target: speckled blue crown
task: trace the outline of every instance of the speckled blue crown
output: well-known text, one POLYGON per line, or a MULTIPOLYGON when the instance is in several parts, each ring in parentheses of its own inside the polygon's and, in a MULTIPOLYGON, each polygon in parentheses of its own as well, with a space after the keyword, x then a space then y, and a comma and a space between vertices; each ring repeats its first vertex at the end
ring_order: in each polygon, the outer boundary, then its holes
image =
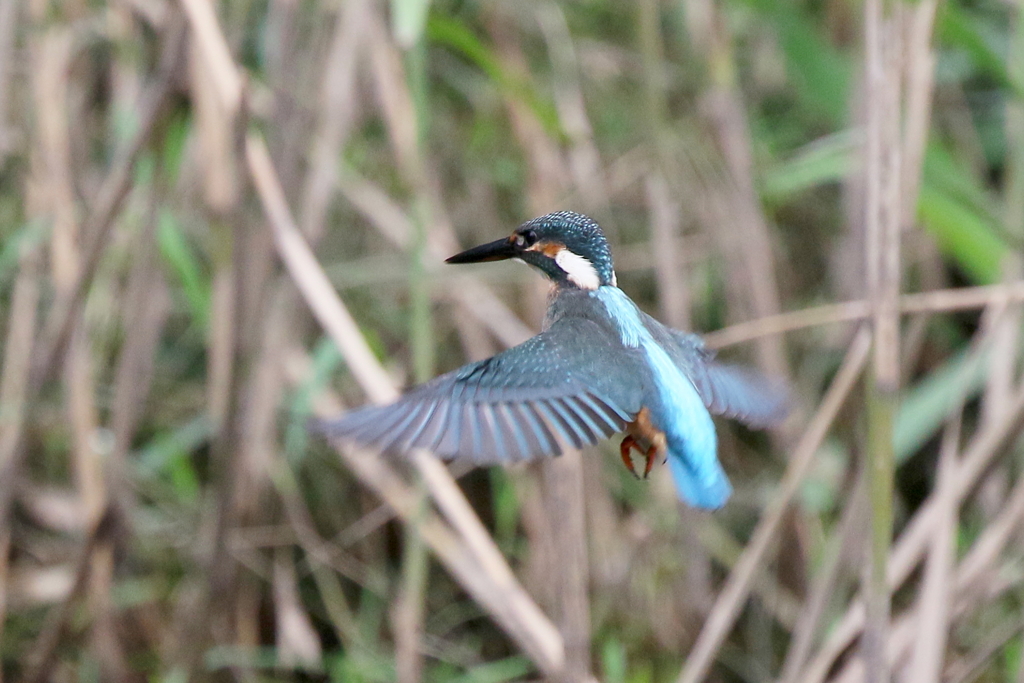
POLYGON ((602 284, 614 284, 614 270, 612 257, 607 240, 599 224, 588 216, 571 211, 558 211, 525 222, 519 229, 533 229, 537 234, 539 239, 563 243, 568 250, 589 260, 597 272, 602 284))

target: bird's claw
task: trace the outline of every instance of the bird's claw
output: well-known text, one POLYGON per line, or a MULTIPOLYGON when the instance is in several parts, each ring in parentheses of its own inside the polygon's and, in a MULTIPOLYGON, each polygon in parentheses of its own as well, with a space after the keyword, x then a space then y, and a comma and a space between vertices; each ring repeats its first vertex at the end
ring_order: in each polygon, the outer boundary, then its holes
POLYGON ((657 446, 651 445, 644 454, 645 458, 645 464, 642 477, 634 466, 631 452, 634 448, 642 452, 640 446, 636 440, 632 435, 626 435, 620 445, 620 456, 627 469, 638 479, 647 479, 653 467, 657 453, 657 446))
POLYGON ((631 435, 625 436, 620 445, 620 456, 628 471, 630 471, 639 481, 640 477, 635 468, 632 460, 631 451, 636 445, 636 439, 631 435))

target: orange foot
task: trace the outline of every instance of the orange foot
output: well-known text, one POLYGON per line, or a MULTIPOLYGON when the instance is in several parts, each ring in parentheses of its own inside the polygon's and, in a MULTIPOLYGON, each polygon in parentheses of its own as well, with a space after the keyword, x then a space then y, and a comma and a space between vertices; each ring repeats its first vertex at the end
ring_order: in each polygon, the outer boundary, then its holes
POLYGON ((653 445, 647 449, 645 456, 646 460, 643 478, 647 479, 653 467, 657 453, 657 446, 653 445))
POLYGON ((638 479, 640 478, 633 465, 631 454, 631 450, 637 446, 635 438, 631 435, 626 435, 623 439, 620 445, 620 456, 627 469, 638 479))
MULTIPOLYGON (((639 480, 641 477, 634 467, 631 455, 631 450, 635 448, 639 451, 643 452, 636 440, 632 435, 626 435, 620 445, 620 456, 627 469, 639 480)), ((653 467, 656 456, 658 450, 656 445, 651 445, 644 454, 645 458, 645 465, 642 478, 647 479, 653 467)))

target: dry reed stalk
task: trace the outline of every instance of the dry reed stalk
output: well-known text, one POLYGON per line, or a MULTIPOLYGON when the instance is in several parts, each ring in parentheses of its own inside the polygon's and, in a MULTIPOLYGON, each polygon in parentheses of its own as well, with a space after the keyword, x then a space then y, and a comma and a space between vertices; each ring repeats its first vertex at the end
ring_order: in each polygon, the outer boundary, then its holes
MULTIPOLYGON (((236 457, 236 444, 243 441, 242 426, 247 411, 242 392, 250 379, 246 372, 245 309, 245 275, 243 268, 251 254, 237 211, 241 197, 240 152, 236 130, 242 113, 242 83, 236 101, 224 96, 224 78, 231 77, 207 66, 211 60, 203 42, 191 41, 188 58, 189 94, 193 105, 198 156, 197 175, 209 227, 212 276, 206 342, 206 413, 213 429, 210 445, 213 500, 204 510, 200 525, 206 530, 200 550, 204 584, 193 612, 186 617, 204 625, 186 633, 185 666, 190 675, 197 675, 202 665, 201 653, 209 643, 225 644, 245 637, 245 621, 255 618, 247 575, 238 575, 238 566, 228 554, 228 531, 243 521, 256 505, 256 488, 259 474, 252 471, 254 462, 236 457)), ((186 12, 192 18, 190 5, 185 3, 186 12)), ((212 4, 202 3, 212 13, 212 4)))
MULTIPOLYGON (((1024 107, 1017 98, 1008 98, 1006 103, 1005 128, 1007 147, 1004 169, 1005 177, 1003 197, 1003 223, 1006 234, 1016 240, 1024 239, 1024 107)), ((997 419, 1017 384, 1021 322, 1024 315, 1018 305, 1008 311, 1001 323, 983 405, 985 419, 997 419)), ((1009 42, 1006 66, 1008 78, 1018 87, 1024 80, 1024 67, 1021 63, 1024 58, 1024 13, 1018 5, 1009 42)), ((1018 251, 1012 250, 1005 256, 1001 266, 1003 280, 1008 283, 1019 282, 1024 274, 1024 264, 1018 251)))
MULTIPOLYGON (((431 180, 433 176, 420 149, 416 109, 397 50, 388 36, 379 17, 369 12, 366 21, 366 28, 374 38, 370 41, 370 55, 377 96, 403 177, 414 194, 413 207, 408 211, 399 206, 382 190, 349 170, 345 170, 339 179, 342 192, 390 241, 406 249, 413 249, 421 230, 426 230, 422 267, 430 267, 458 250, 458 242, 453 229, 446 217, 439 190, 431 180)), ((453 297, 482 324, 490 328, 508 346, 516 345, 533 334, 484 283, 472 278, 465 279, 473 285, 452 287, 453 297)))
MULTIPOLYGON (((408 330, 415 381, 422 382, 433 376, 434 354, 430 291, 425 281, 424 261, 427 254, 430 233, 436 231, 437 218, 443 214, 440 193, 432 190, 430 182, 429 150, 425 143, 429 117, 427 94, 426 49, 421 30, 401 41, 394 30, 390 35, 377 11, 367 13, 368 44, 379 101, 401 176, 411 193, 410 208, 411 227, 407 244, 408 270, 407 287, 410 303, 408 330)), ((421 652, 426 587, 429 574, 429 558, 415 522, 406 526, 402 554, 399 589, 392 608, 395 639, 396 669, 400 683, 420 683, 423 666, 421 652)), ((427 501, 422 487, 417 487, 420 495, 419 508, 426 509, 427 501)))
POLYGON ((901 223, 903 230, 909 231, 915 222, 924 157, 930 128, 936 57, 931 44, 937 4, 937 0, 923 0, 911 6, 905 19, 905 80, 904 97, 905 119, 902 124, 903 140, 901 223))
MULTIPOLYGON (((1024 390, 1018 390, 1003 418, 994 423, 984 425, 974 435, 964 451, 954 479, 958 506, 977 484, 996 458, 1019 433, 1024 419, 1024 390)), ((904 583, 926 552, 937 518, 937 504, 933 493, 913 516, 892 548, 889 559, 887 584, 890 590, 895 590, 904 583)), ((806 666, 798 680, 808 683, 822 683, 834 663, 860 634, 864 624, 864 606, 860 600, 854 600, 848 607, 814 657, 806 666)))
POLYGON ((907 678, 911 683, 940 683, 947 640, 949 633, 949 605, 953 587, 951 577, 955 555, 955 537, 958 525, 958 513, 952 478, 956 470, 962 418, 962 406, 958 406, 944 431, 940 453, 936 489, 936 521, 926 561, 918 602, 916 635, 907 678))
MULTIPOLYGON (((315 244, 323 234, 325 216, 335 188, 337 157, 355 115, 355 72, 365 30, 366 2, 349 2, 339 11, 319 90, 321 96, 310 166, 303 183, 300 224, 303 232, 315 244)), ((300 315, 292 282, 287 277, 279 277, 270 286, 270 308, 260 315, 262 330, 250 395, 258 397, 247 411, 242 450, 251 469, 267 472, 273 458, 270 448, 277 441, 276 414, 282 383, 281 366, 283 350, 289 346, 300 315)))
MULTIPOLYGON (((1003 572, 1006 565, 1013 566, 1015 559, 1010 559, 1005 565, 998 565, 1000 557, 1024 518, 1024 483, 1019 482, 1008 497, 1007 504, 985 529, 948 577, 948 592, 953 599, 937 608, 946 610, 946 617, 940 619, 940 626, 955 628, 957 620, 1019 585, 1020 579, 1019 572, 1003 572)), ((907 675, 918 675, 914 660, 905 660, 914 648, 922 631, 927 632, 935 627, 920 620, 927 615, 912 608, 895 620, 890 638, 886 645, 886 654, 889 665, 894 668, 902 661, 907 661, 907 675)), ((832 680, 851 683, 863 677, 863 660, 851 657, 832 680)), ((947 680, 950 676, 948 671, 943 671, 943 678, 947 680)), ((926 646, 932 648, 936 643, 926 646)))
POLYGON ((5 473, 4 484, 0 484, 0 580, 0 622, 0 641, 6 623, 10 569, 11 523, 8 515, 15 492, 18 473, 15 467, 27 405, 30 360, 36 332, 37 311, 39 300, 39 246, 32 244, 23 244, 20 251, 18 272, 14 285, 7 324, 7 337, 4 344, 3 367, 0 377, 0 473, 5 473))
POLYGON ((787 508, 810 467, 813 458, 836 416, 858 380, 867 360, 872 337, 866 328, 862 328, 851 342, 841 366, 820 405, 797 444, 779 486, 779 490, 762 516, 741 557, 723 587, 678 678, 678 683, 697 683, 705 678, 717 654, 740 612, 762 563, 763 558, 780 526, 787 508))
MULTIPOLYGON (((302 222, 303 232, 315 242, 323 233, 323 222, 334 190, 336 158, 355 114, 355 70, 361 50, 362 16, 366 9, 364 2, 350 2, 339 12, 320 87, 321 96, 310 167, 303 182, 302 222)), ((274 471, 276 456, 274 445, 278 442, 277 411, 285 380, 283 370, 285 351, 292 346, 302 312, 297 307, 297 294, 289 277, 280 276, 266 286, 270 303, 266 310, 253 316, 260 319, 260 342, 246 395, 253 397, 246 406, 241 451, 245 470, 251 472, 252 497, 240 492, 238 497, 258 501, 262 493, 262 480, 274 471)), ((298 600, 283 600, 296 590, 293 570, 290 577, 275 578, 275 596, 281 595, 283 611, 279 614, 278 641, 303 645, 295 651, 307 658, 314 652, 307 618, 298 600)), ((313 571, 317 585, 342 603, 328 605, 328 613, 336 627, 352 620, 340 590, 332 590, 338 580, 318 564, 313 571)), ((308 557, 311 526, 300 526, 289 512, 295 505, 289 496, 285 505, 286 513, 299 534, 308 557)), ((332 568, 364 585, 365 580, 361 573, 337 561, 332 568)), ((288 81, 287 74, 279 73, 277 79, 282 88, 288 81)), ((287 55, 280 55, 279 71, 289 62, 287 55)), ((281 17, 280 31, 287 31, 288 21, 281 17)), ((276 97, 275 101, 293 96, 287 92, 276 97)), ((287 15, 292 8, 281 8, 280 13, 287 15)), ((350 628, 344 635, 353 635, 350 628)))
POLYGON ((0 169, 3 169, 7 155, 15 149, 13 134, 8 119, 11 113, 11 77, 14 71, 12 67, 15 48, 15 37, 19 22, 19 11, 21 4, 18 0, 0 0, 0 169))
MULTIPOLYGON (((736 74, 728 23, 721 15, 718 6, 710 0, 691 0, 688 15, 688 27, 695 43, 703 48, 706 56, 709 82, 704 96, 707 120, 713 131, 728 175, 723 179, 729 186, 729 202, 736 252, 724 254, 731 268, 730 276, 745 284, 745 294, 752 316, 758 318, 777 314, 781 310, 778 280, 773 256, 772 239, 756 187, 752 142, 736 74)), ((771 376, 789 377, 784 340, 765 337, 757 342, 756 351, 760 367, 771 376)))
MULTIPOLYGON (((568 138, 567 166, 575 188, 586 211, 599 216, 607 216, 610 210, 608 193, 600 153, 595 142, 579 79, 579 66, 575 47, 562 8, 554 2, 543 2, 536 8, 536 17, 545 41, 552 69, 554 98, 561 128, 568 138)), ((614 237, 616 227, 612 224, 606 224, 606 231, 614 237)))
POLYGON ((886 6, 883 0, 868 0, 865 4, 865 81, 867 114, 864 170, 866 191, 864 218, 867 288, 874 338, 873 370, 867 389, 867 473, 871 531, 864 567, 866 618, 865 633, 861 646, 866 665, 867 683, 883 683, 890 679, 885 655, 890 609, 886 567, 893 530, 892 500, 894 488, 893 428, 899 387, 899 311, 902 176, 901 163, 902 13, 899 6, 886 6))
POLYGON ((276 630, 275 640, 279 655, 279 661, 285 666, 294 666, 302 663, 316 665, 322 660, 322 648, 319 637, 298 593, 297 578, 290 548, 278 548, 274 553, 273 576, 272 581, 276 630))
MULTIPOLYGON (((460 274, 451 278, 451 285, 446 293, 477 321, 486 328, 506 347, 511 347, 529 338, 534 333, 493 291, 489 285, 474 277, 460 274)), ((414 229, 411 220, 403 208, 376 184, 361 177, 351 169, 342 166, 338 183, 341 194, 386 238, 398 247, 406 248, 414 229)), ((439 264, 444 258, 458 250, 457 243, 453 233, 447 232, 435 233, 429 247, 431 257, 439 264)))
POLYGON ((846 569, 845 565, 854 563, 854 549, 863 547, 863 529, 866 513, 865 476, 859 472, 856 484, 847 499, 837 530, 828 542, 821 565, 812 581, 809 591, 795 625, 791 632, 791 639, 778 680, 782 683, 796 683, 797 677, 811 652, 815 639, 820 633, 821 625, 830 601, 837 592, 836 588, 841 572, 846 569))
MULTIPOLYGON (((518 498, 534 523, 524 524, 531 550, 525 572, 533 592, 549 603, 565 643, 567 680, 581 681, 591 677, 590 570, 587 519, 590 502, 599 505, 608 498, 603 487, 585 496, 585 464, 581 452, 573 450, 554 460, 546 460, 513 478, 518 498)), ((572 178, 585 206, 599 208, 604 200, 600 163, 576 76, 578 69, 572 43, 561 15, 550 6, 543 6, 537 13, 553 65, 556 106, 564 130, 569 134, 570 146, 565 161, 533 111, 513 96, 503 98, 513 123, 515 136, 526 153, 530 179, 527 195, 531 215, 540 215, 557 207, 557 200, 568 179, 572 178), (560 41, 552 44, 552 35, 559 35, 560 41)), ((496 10, 489 27, 510 70, 521 76, 529 73, 518 38, 502 27, 496 10)), ((529 303, 534 311, 543 308, 547 286, 540 285, 529 288, 529 303)))
MULTIPOLYGON (((459 580, 517 640, 543 671, 550 673, 561 671, 565 660, 561 636, 518 585, 512 573, 447 471, 430 456, 415 456, 414 461, 438 504, 461 535, 449 538, 443 526, 435 530, 425 521, 418 527, 425 540, 459 580), (475 570, 466 566, 464 556, 468 552, 480 574, 470 576, 475 570), (495 604, 507 598, 512 602, 496 611, 495 604)), ((246 146, 249 169, 261 199, 281 257, 308 304, 349 362, 349 367, 372 399, 378 402, 393 400, 398 394, 374 356, 293 223, 264 144, 259 137, 249 135, 246 146)), ((418 506, 410 507, 406 495, 393 488, 400 483, 384 471, 381 462, 363 463, 364 454, 351 455, 345 451, 346 461, 367 487, 371 487, 399 512, 407 523, 413 522, 418 506)))
POLYGON ((113 516, 108 512, 91 528, 78 552, 75 560, 72 586, 61 602, 51 608, 47 613, 42 626, 35 640, 23 657, 24 674, 22 680, 26 683, 44 683, 51 680, 51 674, 58 661, 57 652, 61 641, 65 633, 71 625, 76 604, 86 595, 92 570, 94 566, 93 559, 100 544, 110 541, 110 536, 113 530, 113 516))
MULTIPOLYGON (((1008 150, 1005 166, 1004 215, 1004 224, 1009 234, 1020 239, 1024 230, 1024 105, 1016 98, 1007 99, 1006 121, 1005 128, 1008 150)), ((1024 81, 1024 17, 1024 7, 1017 5, 1007 57, 1007 70, 1010 81, 1018 86, 1024 81)), ((1019 279, 1023 269, 1018 255, 1007 257, 1016 261, 1004 264, 1004 275, 1016 275, 1019 279)), ((1018 666, 1017 683, 1024 683, 1024 648, 1022 648, 1018 666)), ((1017 313, 1017 327, 1011 329, 1012 321, 1006 321, 1007 336, 1019 335, 1021 313, 1017 313)), ((1006 373, 1015 377, 1016 366, 1006 373)), ((1006 346, 1011 347, 1015 345, 1008 341, 1006 346)))
MULTIPOLYGON (((561 207, 560 199, 573 190, 567 188, 569 177, 559 145, 545 131, 544 125, 529 106, 518 97, 505 96, 504 100, 514 135, 528 161, 527 169, 526 190, 532 215, 540 215, 561 207)), ((507 13, 508 8, 500 5, 489 7, 490 15, 486 23, 488 32, 503 65, 513 77, 526 81, 530 74, 529 65, 517 31, 515 19, 507 13)))
POLYGON ((430 568, 430 558, 425 544, 418 530, 418 522, 429 503, 421 484, 416 491, 418 498, 418 509, 410 524, 405 525, 401 562, 401 574, 398 584, 398 591, 392 603, 391 616, 395 647, 396 680, 400 683, 419 683, 423 676, 423 642, 425 602, 430 568))
POLYGON ((666 179, 675 176, 674 166, 669 141, 673 139, 671 126, 667 121, 665 62, 661 20, 661 8, 658 0, 645 0, 639 4, 639 41, 643 59, 644 87, 646 103, 645 112, 649 129, 648 142, 654 167, 645 180, 645 193, 651 229, 651 246, 645 257, 648 262, 653 259, 658 286, 659 307, 663 321, 673 327, 686 330, 691 329, 689 288, 686 279, 687 272, 681 267, 679 255, 675 248, 682 221, 682 203, 673 197, 673 189, 666 179))
POLYGON ((108 466, 113 498, 124 504, 127 493, 127 458, 153 378, 155 358, 164 326, 170 313, 171 305, 167 284, 157 262, 154 243, 157 215, 158 191, 151 195, 145 226, 132 244, 134 255, 126 289, 123 323, 124 337, 114 372, 110 426, 114 440, 108 466))
POLYGON ((43 327, 34 353, 28 389, 30 402, 34 400, 56 368, 56 362, 65 344, 73 323, 89 289, 107 245, 114 222, 132 185, 136 164, 143 149, 149 141, 164 110, 181 62, 184 42, 184 26, 175 18, 166 30, 156 74, 142 93, 135 109, 138 119, 134 132, 117 150, 82 223, 81 233, 83 237, 81 266, 72 285, 68 287, 69 294, 55 298, 43 327))
POLYGON ((990 628, 985 639, 969 656, 964 656, 949 667, 944 680, 948 683, 968 683, 981 679, 986 664, 1005 647, 1007 643, 1024 629, 1024 623, 1019 618, 1011 617, 998 625, 990 628))
POLYGON ((448 520, 459 533, 455 534, 430 512, 423 514, 418 505, 418 494, 401 482, 379 457, 337 445, 338 452, 363 483, 374 491, 393 508, 406 523, 418 522, 420 532, 426 543, 459 582, 512 637, 545 675, 555 678, 563 676, 566 660, 562 636, 521 587, 475 515, 442 466, 432 457, 422 452, 414 458, 448 520))
POLYGON ((542 463, 541 470, 543 485, 546 528, 550 539, 551 555, 544 564, 551 570, 543 579, 549 583, 554 599, 556 621, 565 643, 567 678, 572 681, 583 681, 591 676, 591 623, 589 561, 586 519, 587 515, 583 455, 579 450, 569 450, 560 457, 542 463))
MULTIPOLYGON (((870 316, 870 303, 865 299, 835 304, 829 304, 776 315, 737 324, 703 335, 708 346, 714 348, 721 348, 746 342, 764 335, 773 335, 818 326, 865 320, 870 316)), ((997 303, 1008 304, 1024 301, 1024 281, 1004 284, 957 288, 901 295, 899 306, 902 314, 940 313, 983 308, 997 303)))
POLYGON ((303 234, 315 244, 323 234, 327 212, 337 184, 339 153, 348 137, 358 113, 358 96, 357 67, 361 64, 364 48, 363 40, 367 33, 367 14, 371 4, 363 0, 356 0, 345 3, 339 11, 334 32, 324 65, 317 125, 311 140, 312 157, 302 193, 298 222, 303 234))
MULTIPOLYGON (((86 238, 79 223, 72 157, 70 66, 75 54, 72 34, 67 30, 49 29, 33 45, 37 68, 34 73, 33 90, 37 129, 33 171, 40 202, 35 208, 38 217, 51 223, 50 267, 57 298, 69 298, 82 269, 82 245, 86 238)), ((107 505, 107 489, 102 458, 97 439, 98 421, 93 374, 92 344, 85 318, 79 315, 71 323, 63 376, 72 448, 71 463, 86 529, 97 525, 107 505)), ((92 618, 89 628, 89 636, 104 675, 114 680, 124 679, 127 669, 115 631, 110 594, 113 578, 113 546, 106 542, 97 544, 89 563, 88 601, 92 618)))
MULTIPOLYGON (((917 3, 908 13, 905 22, 905 119, 903 126, 901 226, 905 237, 915 237, 914 228, 925 153, 930 128, 932 101, 934 93, 934 70, 936 58, 931 42, 937 2, 932 0, 917 3)), ((918 261, 920 285, 924 290, 937 289, 940 285, 942 266, 936 246, 930 239, 918 239, 908 249, 907 264, 918 261)), ((901 383, 911 376, 926 339, 929 318, 925 315, 918 315, 911 320, 903 337, 900 366, 901 370, 901 383)))
POLYGON ((235 252, 242 247, 235 243, 230 226, 226 222, 240 199, 233 142, 236 110, 228 109, 206 64, 200 44, 192 43, 189 57, 190 91, 195 111, 202 194, 212 214, 211 226, 213 273, 209 321, 207 399, 209 416, 218 433, 224 429, 229 417, 236 345, 236 323, 240 314, 236 309, 236 276, 233 265, 241 254, 235 252))
POLYGON ((372 401, 386 404, 399 396, 390 379, 364 341, 357 325, 334 291, 328 279, 294 223, 265 145, 261 138, 251 134, 246 140, 246 155, 249 169, 274 236, 279 255, 301 293, 317 319, 338 345, 351 371, 372 401))
POLYGON ((266 486, 278 453, 278 410, 284 387, 282 360, 285 349, 290 346, 294 332, 296 297, 290 282, 276 277, 272 282, 268 300, 264 300, 264 310, 259 313, 259 342, 243 394, 247 397, 242 419, 241 439, 238 450, 241 475, 235 483, 238 499, 250 501, 245 506, 245 514, 250 523, 256 523, 262 514, 266 486))
POLYGON ((668 185, 661 173, 649 176, 645 185, 647 201, 649 207, 652 236, 651 252, 658 281, 658 300, 662 321, 673 327, 686 330, 691 329, 689 288, 685 278, 686 272, 681 266, 678 253, 675 248, 677 235, 681 225, 680 204, 671 198, 668 185))

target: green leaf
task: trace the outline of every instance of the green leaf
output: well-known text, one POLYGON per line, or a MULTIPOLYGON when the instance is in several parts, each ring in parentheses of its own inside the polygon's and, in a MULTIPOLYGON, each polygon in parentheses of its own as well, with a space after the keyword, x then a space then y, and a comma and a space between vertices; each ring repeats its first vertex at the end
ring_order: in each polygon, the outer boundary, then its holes
POLYGON ((322 672, 323 668, 321 662, 298 662, 283 666, 278 655, 278 649, 271 646, 261 646, 253 647, 233 645, 218 645, 207 650, 204 657, 204 663, 208 671, 230 668, 257 669, 267 670, 283 668, 311 672, 322 672))
POLYGON ((937 433, 958 403, 978 393, 984 385, 988 366, 988 352, 962 352, 947 361, 906 392, 901 402, 894 426, 894 451, 897 464, 903 463, 937 433))
POLYGON ((181 285, 186 300, 193 317, 203 330, 207 329, 211 294, 211 285, 192 249, 185 237, 175 216, 168 209, 162 209, 159 216, 158 237, 160 253, 181 285))
POLYGON ((627 666, 626 649, 625 645, 617 636, 611 636, 602 643, 601 656, 603 679, 606 683, 626 683, 627 666))
MULTIPOLYGON (((986 31, 977 17, 972 15, 954 3, 943 3, 943 8, 936 18, 936 39, 945 46, 958 48, 968 55, 974 67, 980 72, 996 80, 1000 87, 1019 91, 1014 85, 1007 71, 1005 58, 1001 50, 992 45, 986 31)), ((972 74, 965 74, 962 79, 966 80, 972 74)))
POLYGON ((789 159, 778 163, 761 173, 761 196, 768 203, 781 204, 796 195, 807 190, 827 183, 838 182, 848 176, 853 164, 858 143, 855 135, 850 131, 843 131, 814 141, 805 146, 789 159))
POLYGON ((534 670, 529 660, 522 656, 512 656, 501 660, 477 666, 470 669, 463 675, 451 679, 449 683, 499 683, 522 678, 534 670))
POLYGON ((400 46, 404 49, 409 49, 418 43, 422 38, 430 4, 430 0, 391 0, 391 19, 393 35, 400 46))
POLYGON ((11 235, 5 239, 0 254, 0 283, 5 282, 14 272, 21 258, 22 250, 40 244, 49 233, 50 222, 37 218, 25 223, 11 235))
POLYGON ((289 407, 289 420, 284 437, 286 453, 297 463, 305 453, 309 439, 308 421, 312 414, 313 399, 329 385, 333 373, 342 362, 342 357, 336 346, 330 338, 324 336, 313 351, 311 373, 295 388, 289 407))
POLYGON ((543 100, 539 97, 529 81, 514 77, 506 72, 500 61, 482 41, 463 24, 454 19, 435 15, 430 16, 427 25, 427 34, 432 42, 446 46, 459 53, 486 73, 504 95, 521 101, 530 108, 549 134, 561 138, 563 134, 560 127, 558 115, 552 103, 543 100))
POLYGON ((181 500, 191 502, 198 499, 200 488, 199 476, 192 461, 192 454, 211 439, 214 433, 214 428, 207 415, 202 414, 175 429, 160 434, 141 450, 137 468, 142 478, 150 478, 164 475, 168 477, 176 494, 181 500))
POLYGON ((960 161, 942 144, 934 142, 927 147, 923 170, 924 182, 959 202, 965 204, 991 224, 997 225, 1002 212, 994 208, 1000 205, 999 199, 991 193, 968 171, 968 167, 960 161))
POLYGON ((918 211, 920 223, 936 240, 942 252, 957 262, 967 275, 978 284, 991 284, 999 281, 1002 261, 1009 248, 1000 238, 995 225, 971 207, 940 191, 926 181, 921 188, 918 211))
POLYGON ((851 60, 836 49, 798 3, 769 0, 746 0, 766 22, 771 25, 785 55, 787 68, 794 87, 804 106, 820 117, 837 126, 842 124, 847 118, 849 84, 851 80, 851 60))

